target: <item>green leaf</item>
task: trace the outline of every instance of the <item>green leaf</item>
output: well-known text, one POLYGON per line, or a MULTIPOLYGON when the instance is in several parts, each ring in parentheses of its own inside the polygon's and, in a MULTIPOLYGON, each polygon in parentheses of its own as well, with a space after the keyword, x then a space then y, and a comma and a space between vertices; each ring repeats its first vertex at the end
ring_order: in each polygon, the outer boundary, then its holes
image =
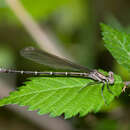
POLYGON ((102 31, 103 37, 103 39, 105 43, 105 47, 109 50, 112 55, 117 61, 117 62, 123 66, 129 71, 130 71, 130 34, 126 34, 125 32, 121 32, 108 26, 104 24, 101 24, 101 26, 103 33, 102 31))
MULTIPOLYGON (((32 81, 25 82, 25 86, 20 87, 19 90, 11 93, 9 94, 11 95, 0 100, 0 106, 3 106, 9 104, 17 104, 21 106, 29 106, 29 110, 32 111, 37 110, 39 114, 51 114, 49 115, 53 117, 60 116, 61 114, 65 114, 65 118, 70 118, 78 114, 81 116, 85 115, 89 112, 98 112, 104 104, 104 101, 102 96, 101 95, 101 90, 102 84, 98 84, 89 86, 85 88, 81 91, 79 91, 82 87, 86 86, 88 82, 93 82, 93 80, 89 79, 82 78, 64 77, 33 77, 29 79, 32 81)), ((109 93, 105 86, 104 92, 104 96, 108 104, 113 100, 115 96, 117 96, 121 93, 123 85, 120 77, 116 75, 114 75, 115 81, 114 85, 110 86, 111 91, 115 94, 113 95, 109 93)))

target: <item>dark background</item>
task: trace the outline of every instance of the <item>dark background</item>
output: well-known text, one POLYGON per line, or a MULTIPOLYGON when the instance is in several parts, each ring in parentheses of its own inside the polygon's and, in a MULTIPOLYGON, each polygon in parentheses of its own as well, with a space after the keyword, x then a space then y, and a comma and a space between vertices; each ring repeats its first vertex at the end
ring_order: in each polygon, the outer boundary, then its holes
MULTIPOLYGON (((51 53, 55 53, 61 56, 68 57, 76 62, 86 66, 92 69, 97 68, 103 69, 107 71, 111 70, 118 74, 122 77, 124 81, 128 80, 129 76, 128 72, 124 68, 119 65, 107 50, 104 46, 101 34, 100 23, 102 22, 111 26, 121 31, 125 32, 130 33, 130 0, 99 0, 101 1, 93 0, 62 0, 64 1, 56 0, 41 0, 37 1, 33 0, 12 0, 12 5, 10 0, 1 0, 0 3, 0 66, 7 68, 13 68, 23 70, 44 70, 48 68, 27 60, 20 56, 19 51, 23 48, 30 46, 41 48, 51 53), (43 36, 41 34, 41 38, 38 43, 35 37, 36 37, 40 36, 30 23, 26 27, 24 24, 27 18, 25 17, 24 13, 29 15, 29 22, 32 21, 37 25, 39 30, 45 34, 50 41, 51 38, 51 43, 49 47, 47 42, 42 40, 43 36), (36 32, 35 36, 30 34, 29 28, 36 32), (19 17, 19 11, 21 13, 22 21, 19 17), (23 10, 19 9, 19 4, 21 4, 20 7, 22 6, 23 10), (40 44, 40 42, 43 42, 45 45, 40 44), (50 48, 54 45, 54 49, 50 48)), ((68 130, 70 129, 77 130, 130 130, 130 110, 129 99, 128 95, 130 90, 126 88, 126 92, 121 94, 120 97, 113 101, 111 105, 103 108, 101 111, 96 114, 90 113, 86 117, 80 118, 78 116, 66 121, 62 115, 58 120, 54 119, 50 119, 47 115, 46 117, 48 121, 45 122, 45 119, 39 120, 43 117, 33 116, 30 112, 29 115, 22 111, 20 107, 17 111, 14 106, 8 107, 4 107, 0 108, 0 130, 39 130, 48 129, 53 130, 62 128, 68 130), (61 122, 61 127, 57 125, 59 125, 59 119, 61 122), (33 117, 28 118, 30 114, 33 117), (40 120, 41 122, 37 121, 40 120)), ((21 76, 22 75, 0 74, 0 81, 5 84, 0 84, 0 97, 6 96, 10 90, 14 89, 22 84, 29 76, 25 75, 21 76)))

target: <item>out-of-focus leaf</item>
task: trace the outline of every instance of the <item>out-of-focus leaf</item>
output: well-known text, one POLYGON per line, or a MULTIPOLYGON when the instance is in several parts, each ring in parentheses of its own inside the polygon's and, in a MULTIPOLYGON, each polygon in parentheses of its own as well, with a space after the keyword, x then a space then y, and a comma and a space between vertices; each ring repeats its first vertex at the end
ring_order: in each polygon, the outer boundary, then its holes
POLYGON ((14 61, 14 55, 9 48, 5 47, 0 47, 0 67, 9 67, 13 65, 14 61))
POLYGON ((21 1, 23 4, 25 8, 33 17, 37 19, 45 18, 50 14, 54 12, 52 11, 54 11, 59 8, 60 8, 70 1, 66 0, 37 0, 39 1, 33 0, 21 0, 21 1))
POLYGON ((95 130, 117 130, 119 127, 119 125, 117 121, 116 120, 104 119, 105 120, 100 120, 96 125, 95 130))
MULTIPOLYGON (((64 6, 64 4, 68 3, 70 1, 66 0, 54 0, 56 1, 50 0, 37 0, 39 1, 33 0, 22 0, 18 1, 21 2, 21 3, 27 12, 34 18, 38 20, 41 19, 45 19, 52 13, 58 9, 59 9, 64 6)), ((0 18, 1 16, 3 20, 4 18, 10 20, 7 22, 11 21, 9 22, 15 22, 17 23, 18 21, 14 13, 8 6, 6 2, 4 2, 4 8, 3 5, 0 9, 0 18)))
POLYGON ((122 32, 130 33, 130 26, 129 25, 125 27, 121 25, 121 23, 117 20, 119 19, 116 19, 113 15, 110 15, 106 16, 106 21, 107 25, 111 26, 111 27, 116 29, 122 32))
POLYGON ((68 31, 68 33, 74 29, 78 26, 81 26, 84 22, 88 14, 86 7, 87 6, 86 2, 87 3, 86 1, 76 0, 69 0, 71 1, 67 4, 66 5, 64 8, 62 8, 60 12, 57 12, 57 16, 58 15, 60 20, 58 22, 56 18, 56 23, 59 28, 61 28, 61 30, 68 31))

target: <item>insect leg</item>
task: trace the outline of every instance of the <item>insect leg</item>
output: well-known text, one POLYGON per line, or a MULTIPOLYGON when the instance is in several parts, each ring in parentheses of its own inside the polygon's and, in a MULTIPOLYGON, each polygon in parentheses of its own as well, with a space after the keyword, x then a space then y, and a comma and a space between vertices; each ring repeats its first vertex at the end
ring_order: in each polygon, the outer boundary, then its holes
POLYGON ((93 85, 101 83, 99 82, 89 82, 89 83, 84 86, 85 87, 80 88, 79 92, 80 92, 87 87, 93 85))
POLYGON ((114 95, 112 91, 110 90, 109 85, 107 80, 106 79, 107 88, 110 94, 111 93, 113 95, 114 95))
POLYGON ((103 98, 105 104, 107 104, 105 98, 103 94, 104 86, 105 88, 105 84, 104 81, 101 89, 101 95, 103 98))

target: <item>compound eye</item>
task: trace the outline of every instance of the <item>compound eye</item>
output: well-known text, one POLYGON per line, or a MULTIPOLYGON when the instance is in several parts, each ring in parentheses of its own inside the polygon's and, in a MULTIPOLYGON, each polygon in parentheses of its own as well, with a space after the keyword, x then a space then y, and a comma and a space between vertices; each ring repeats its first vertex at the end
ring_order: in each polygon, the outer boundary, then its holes
POLYGON ((113 84, 114 82, 113 72, 110 71, 109 74, 109 80, 110 84, 113 84))
POLYGON ((109 77, 113 77, 113 72, 110 71, 108 74, 109 74, 109 77))

